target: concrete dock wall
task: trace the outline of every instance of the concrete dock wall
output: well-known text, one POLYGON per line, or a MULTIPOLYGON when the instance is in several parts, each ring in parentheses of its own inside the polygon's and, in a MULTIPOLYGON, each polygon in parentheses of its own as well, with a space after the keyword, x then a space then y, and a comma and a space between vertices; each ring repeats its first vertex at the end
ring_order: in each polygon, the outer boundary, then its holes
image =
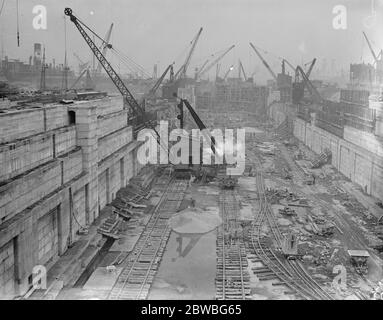
MULTIPOLYGON (((379 149, 374 145, 369 151, 366 147, 369 145, 365 143, 358 145, 340 138, 322 129, 316 127, 300 119, 294 120, 294 135, 311 149, 318 154, 328 147, 332 152, 332 165, 340 172, 352 181, 359 185, 367 193, 383 201, 383 158, 377 153, 370 151, 379 149)), ((354 137, 349 139, 354 141, 361 141, 364 139, 361 132, 358 140, 354 137)), ((345 132, 348 131, 346 127, 345 132)))
POLYGON ((122 99, 106 98, 99 100, 82 102, 69 105, 56 105, 17 110, 9 109, 0 113, 0 298, 11 297, 25 293, 30 287, 33 266, 42 264, 48 268, 73 244, 79 239, 79 231, 93 223, 99 216, 99 212, 114 199, 118 190, 126 185, 142 166, 137 163, 136 152, 137 144, 133 139, 132 127, 127 126, 127 112, 123 107, 122 99))

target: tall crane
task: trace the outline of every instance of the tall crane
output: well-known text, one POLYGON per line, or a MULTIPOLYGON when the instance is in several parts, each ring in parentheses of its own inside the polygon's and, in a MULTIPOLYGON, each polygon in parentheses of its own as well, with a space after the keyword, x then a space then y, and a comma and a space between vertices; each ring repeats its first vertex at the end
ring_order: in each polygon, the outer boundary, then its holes
POLYGON ((250 45, 253 49, 264 65, 271 75, 275 81, 277 81, 277 77, 275 73, 274 73, 269 65, 252 43, 250 41, 250 45))
POLYGON ((307 75, 300 66, 297 66, 296 71, 296 76, 299 77, 299 73, 302 76, 303 82, 306 87, 310 93, 310 94, 312 97, 314 102, 319 103, 323 102, 323 99, 318 91, 315 87, 311 82, 307 76, 307 75))
POLYGON ((369 48, 371 52, 374 59, 374 62, 377 63, 378 63, 379 60, 376 54, 373 49, 371 44, 365 32, 363 32, 363 34, 365 38, 369 48))
POLYGON ((312 61, 304 65, 307 66, 309 63, 310 65, 310 66, 307 72, 306 73, 307 77, 309 78, 313 69, 314 66, 317 60, 315 57, 312 61))
MULTIPOLYGON (((183 113, 184 115, 183 109, 185 105, 199 129, 202 135, 206 140, 209 144, 211 150, 214 155, 219 155, 219 151, 217 149, 217 145, 215 139, 205 125, 194 109, 191 105, 188 100, 184 99, 180 99, 180 103, 178 106, 180 110, 181 114, 181 128, 183 128, 183 113)), ((236 177, 233 177, 225 173, 222 180, 222 186, 225 188, 233 188, 237 184, 238 180, 236 177)), ((227 166, 226 161, 224 161, 224 166, 227 166)))
POLYGON ((283 58, 282 61, 283 65, 285 62, 295 73, 296 68, 286 59, 283 58))
MULTIPOLYGON (((105 58, 107 53, 108 48, 108 44, 109 44, 113 28, 114 24, 112 23, 108 31, 107 32, 102 45, 102 53, 105 58)), ((101 63, 99 61, 96 71, 97 74, 101 73, 102 67, 101 63)))
POLYGON ((220 55, 215 59, 207 66, 197 74, 197 80, 199 79, 208 72, 219 62, 236 46, 234 45, 232 45, 220 55))
POLYGON ((234 68, 234 67, 232 64, 225 74, 223 80, 225 81, 227 78, 229 74, 234 68))
POLYGON ((204 67, 208 64, 209 60, 208 58, 203 64, 201 67, 197 68, 196 67, 195 78, 196 79, 199 72, 204 69, 204 67))
POLYGON ((192 42, 192 46, 188 54, 184 63, 178 71, 176 72, 175 77, 176 80, 186 78, 187 69, 188 69, 192 56, 194 52, 199 39, 201 34, 203 30, 203 28, 201 27, 192 42))
POLYGON ((154 85, 150 90, 146 96, 146 98, 150 98, 154 97, 156 92, 162 83, 168 72, 170 71, 170 80, 172 80, 173 74, 173 64, 170 64, 166 69, 159 79, 158 78, 156 82, 154 85))
POLYGON ((79 64, 79 71, 81 74, 83 70, 84 71, 88 67, 90 63, 88 62, 84 63, 82 59, 81 59, 77 53, 73 53, 74 57, 78 60, 79 64))
MULTIPOLYGON (((93 31, 85 24, 76 17, 73 13, 72 9, 66 7, 65 11, 65 15, 70 17, 71 22, 73 22, 84 39, 95 56, 101 64, 104 69, 114 84, 120 92, 126 102, 130 108, 129 109, 128 122, 135 125, 142 125, 150 127, 156 134, 160 145, 160 136, 153 123, 149 121, 144 109, 136 100, 124 83, 112 66, 110 64, 84 28, 85 28, 91 32, 96 36, 96 33, 93 31)), ((106 44, 110 50, 112 48, 112 44, 106 44)), ((101 41, 102 39, 98 35, 97 36, 101 41)))
POLYGON ((247 77, 242 63, 240 59, 239 62, 239 78, 241 78, 241 71, 243 75, 245 81, 247 81, 247 77))
POLYGON ((219 63, 217 63, 216 70, 216 74, 215 81, 219 80, 218 79, 221 66, 221 64, 219 63))

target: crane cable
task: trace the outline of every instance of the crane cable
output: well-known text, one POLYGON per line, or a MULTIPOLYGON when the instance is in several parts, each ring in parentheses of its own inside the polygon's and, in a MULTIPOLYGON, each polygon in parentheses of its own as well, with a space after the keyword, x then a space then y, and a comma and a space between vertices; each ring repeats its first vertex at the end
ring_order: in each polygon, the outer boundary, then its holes
MULTIPOLYGON (((91 33, 98 39, 102 42, 101 46, 108 46, 123 63, 127 66, 131 63, 132 64, 142 73, 149 78, 149 77, 144 68, 130 58, 128 57, 120 51, 114 48, 114 46, 110 47, 110 44, 108 43, 99 35, 89 27, 76 15, 76 18, 78 22, 82 24, 84 28, 85 28, 91 33)), ((132 68, 128 66, 129 70, 132 70, 132 68)))
POLYGON ((20 34, 19 30, 20 32, 19 27, 19 0, 16 0, 17 17, 17 44, 19 48, 20 46, 20 34))
POLYGON ((5 0, 3 0, 0 10, 0 17, 2 13, 4 8, 5 2, 5 0))

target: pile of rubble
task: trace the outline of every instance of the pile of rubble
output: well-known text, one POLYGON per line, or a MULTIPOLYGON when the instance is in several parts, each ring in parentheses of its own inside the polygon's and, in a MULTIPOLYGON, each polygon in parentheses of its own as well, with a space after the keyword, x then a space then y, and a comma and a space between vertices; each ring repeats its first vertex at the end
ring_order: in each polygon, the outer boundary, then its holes
POLYGON ((312 163, 311 168, 314 169, 322 167, 322 166, 331 162, 332 152, 327 148, 325 148, 321 153, 312 163))
POLYGON ((157 174, 158 173, 154 167, 150 166, 143 168, 139 174, 131 180, 128 186, 118 191, 116 197, 109 206, 112 208, 112 214, 105 220, 103 222, 97 230, 101 234, 106 237, 116 239, 120 238, 121 231, 125 230, 126 224, 132 217, 146 213, 150 210, 151 206, 146 204, 151 196, 151 192, 150 188, 157 174))

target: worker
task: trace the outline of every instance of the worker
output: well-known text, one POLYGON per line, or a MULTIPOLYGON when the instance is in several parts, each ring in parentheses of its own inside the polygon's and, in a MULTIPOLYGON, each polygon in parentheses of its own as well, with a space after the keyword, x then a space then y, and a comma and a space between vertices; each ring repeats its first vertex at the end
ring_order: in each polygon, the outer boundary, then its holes
POLYGON ((195 202, 196 204, 195 199, 191 198, 191 207, 194 208, 195 208, 195 202))
POLYGON ((313 173, 312 178, 313 176, 313 185, 315 185, 316 177, 313 173))
POLYGON ((189 181, 189 189, 192 185, 192 183, 194 179, 193 175, 191 173, 189 181))

